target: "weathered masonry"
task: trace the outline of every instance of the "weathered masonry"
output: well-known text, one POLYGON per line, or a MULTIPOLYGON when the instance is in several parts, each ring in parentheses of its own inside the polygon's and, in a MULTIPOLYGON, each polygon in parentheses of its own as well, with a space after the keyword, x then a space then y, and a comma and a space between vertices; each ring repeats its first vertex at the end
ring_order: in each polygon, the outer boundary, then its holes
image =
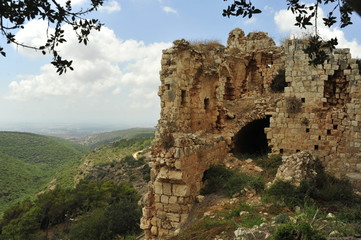
POLYGON ((250 33, 247 37, 241 29, 235 29, 230 33, 227 47, 211 42, 204 44, 191 44, 184 40, 175 41, 173 47, 163 51, 160 93, 161 100, 161 117, 152 150, 151 169, 151 180, 146 198, 141 225, 145 232, 147 239, 164 239, 174 233, 186 221, 189 212, 202 186, 203 173, 213 164, 221 163, 224 158, 230 151, 267 153, 288 155, 300 151, 308 150, 322 161, 327 171, 337 177, 349 179, 356 187, 361 188, 361 76, 356 59, 352 59, 348 49, 337 49, 324 64, 315 67, 308 64, 309 58, 303 51, 305 42, 301 40, 289 40, 280 48, 264 33, 250 33), (283 74, 285 81, 280 93, 275 93, 271 89, 276 78, 283 74))

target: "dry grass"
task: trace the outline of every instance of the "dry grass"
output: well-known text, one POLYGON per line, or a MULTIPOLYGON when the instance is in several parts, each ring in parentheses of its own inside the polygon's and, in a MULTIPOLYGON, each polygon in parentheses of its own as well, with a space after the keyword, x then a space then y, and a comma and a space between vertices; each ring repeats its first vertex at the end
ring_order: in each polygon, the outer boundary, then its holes
POLYGON ((301 111, 302 102, 297 98, 295 97, 290 97, 286 98, 286 103, 287 113, 292 114, 300 113, 301 111))
POLYGON ((208 51, 219 48, 224 47, 219 40, 192 40, 191 42, 190 40, 191 47, 192 45, 195 49, 203 51, 208 51))

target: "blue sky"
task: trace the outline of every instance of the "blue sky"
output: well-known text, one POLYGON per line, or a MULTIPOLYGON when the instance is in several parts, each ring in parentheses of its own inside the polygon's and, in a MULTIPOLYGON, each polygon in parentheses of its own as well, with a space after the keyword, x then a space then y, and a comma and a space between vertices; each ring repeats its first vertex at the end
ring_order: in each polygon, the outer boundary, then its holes
MULTIPOLYGON (((50 58, 39 53, 29 51, 6 44, 4 39, 0 39, 0 46, 4 47, 7 54, 7 58, 0 58, 0 107, 1 111, 0 130, 5 129, 5 123, 75 123, 125 125, 130 126, 154 126, 159 118, 160 104, 157 92, 160 83, 158 73, 160 68, 161 50, 170 47, 175 39, 201 40, 210 39, 226 43, 229 31, 237 27, 241 28, 247 33, 254 31, 265 31, 278 43, 292 34, 302 34, 299 29, 293 27, 295 17, 287 10, 285 1, 254 0, 254 4, 264 12, 251 19, 222 17, 222 10, 228 4, 222 0, 106 0, 103 8, 89 17, 99 18, 105 25, 101 32, 96 32, 91 36, 90 43, 87 47, 78 44, 71 31, 67 31, 67 43, 59 48, 64 57, 74 60, 75 71, 59 77, 49 62, 50 58)), ((326 38, 337 36, 341 47, 350 48, 353 56, 361 58, 361 37, 360 32, 361 18, 354 14, 353 19, 354 24, 343 31, 336 27, 329 29, 320 26, 320 33, 326 38)), ((42 45, 46 24, 39 19, 28 23, 25 29, 17 33, 17 37, 24 42, 42 45)), ((88 0, 72 0, 79 7, 87 5, 88 0)))

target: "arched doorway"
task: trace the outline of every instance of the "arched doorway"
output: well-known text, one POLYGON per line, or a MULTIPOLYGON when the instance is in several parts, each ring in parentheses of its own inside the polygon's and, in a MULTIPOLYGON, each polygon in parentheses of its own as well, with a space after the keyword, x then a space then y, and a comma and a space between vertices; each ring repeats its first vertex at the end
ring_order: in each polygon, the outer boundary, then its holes
POLYGON ((264 129, 269 127, 269 122, 270 116, 265 117, 267 118, 255 120, 249 123, 240 130, 234 137, 234 147, 232 151, 234 153, 246 154, 257 155, 263 155, 268 154, 270 150, 267 139, 264 129))

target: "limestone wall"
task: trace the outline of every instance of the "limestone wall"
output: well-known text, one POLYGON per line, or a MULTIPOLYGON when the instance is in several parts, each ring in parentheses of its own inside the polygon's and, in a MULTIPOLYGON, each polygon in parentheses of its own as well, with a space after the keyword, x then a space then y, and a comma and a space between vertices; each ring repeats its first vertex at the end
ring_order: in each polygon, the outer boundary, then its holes
POLYGON ((268 137, 272 146, 272 154, 290 154, 298 151, 309 150, 321 160, 327 171, 338 177, 347 177, 356 185, 360 184, 361 177, 360 170, 361 156, 360 152, 361 132, 360 83, 361 78, 356 60, 352 59, 348 49, 337 49, 327 62, 316 67, 308 65, 308 56, 301 51, 305 44, 301 40, 289 41, 286 47, 286 80, 290 84, 285 89, 285 101, 278 102, 276 112, 272 114, 271 123, 268 132, 268 137), (293 97, 301 103, 300 111, 296 113, 289 113, 287 100, 293 97))
MULTIPOLYGON (((162 68, 160 73, 161 85, 159 89, 159 95, 161 99, 161 115, 152 149, 151 169, 151 178, 140 227, 145 231, 147 239, 165 239, 176 231, 186 221, 189 212, 202 186, 202 178, 205 171, 213 164, 220 164, 225 157, 238 143, 237 139, 249 137, 241 134, 243 129, 247 128, 258 119, 265 119, 266 125, 261 125, 261 133, 265 133, 265 140, 271 154, 288 154, 305 150, 315 153, 326 166, 326 170, 338 177, 348 177, 357 185, 361 175, 360 145, 361 141, 360 123, 361 119, 359 75, 358 66, 347 50, 337 50, 325 64, 314 67, 308 65, 308 59, 302 50, 304 42, 297 40, 287 42, 285 46, 279 47, 264 33, 251 33, 246 37, 241 29, 235 29, 230 34, 226 47, 216 43, 190 43, 184 40, 176 40, 172 48, 163 51, 162 68), (287 85, 282 93, 272 93, 270 86, 279 69, 285 69, 287 85)), ((258 140, 250 139, 256 146, 258 140)))

